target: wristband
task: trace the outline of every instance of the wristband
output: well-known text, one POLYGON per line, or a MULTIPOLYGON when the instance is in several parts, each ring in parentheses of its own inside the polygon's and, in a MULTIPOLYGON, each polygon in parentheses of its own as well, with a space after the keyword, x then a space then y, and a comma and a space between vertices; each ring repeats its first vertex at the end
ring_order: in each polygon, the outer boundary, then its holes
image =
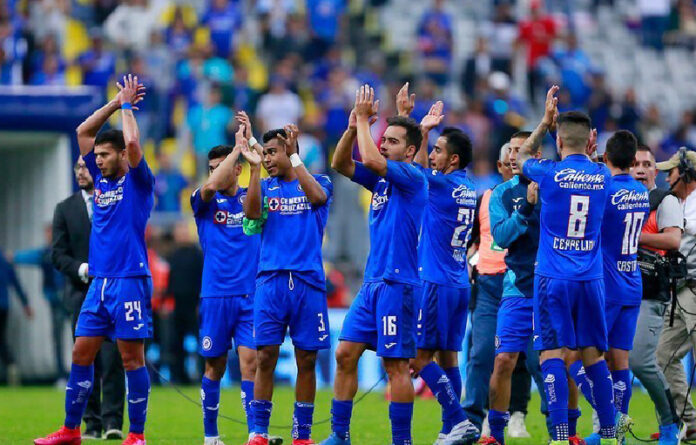
POLYGON ((294 168, 304 164, 303 163, 300 157, 297 153, 294 153, 290 155, 290 161, 293 168, 294 168))
POLYGON ((132 110, 132 104, 129 102, 125 102, 121 105, 121 109, 124 110, 132 110))
POLYGON ((248 140, 248 143, 249 147, 253 147, 258 143, 257 139, 253 136, 248 140))

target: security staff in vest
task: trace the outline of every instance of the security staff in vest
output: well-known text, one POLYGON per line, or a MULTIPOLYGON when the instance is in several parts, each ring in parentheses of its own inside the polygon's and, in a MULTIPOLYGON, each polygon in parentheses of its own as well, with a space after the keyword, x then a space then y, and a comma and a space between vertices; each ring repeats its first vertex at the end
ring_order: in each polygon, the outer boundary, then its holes
POLYGON ((683 228, 683 211, 677 198, 668 190, 657 188, 655 181, 657 170, 654 156, 650 148, 644 145, 639 145, 631 172, 633 177, 644 184, 649 191, 650 214, 643 227, 639 243, 639 262, 642 272, 643 296, 632 350, 629 356, 629 365, 631 370, 647 390, 656 408, 661 432, 667 433, 678 421, 669 387, 662 370, 657 364, 657 347, 663 325, 663 319, 671 299, 667 271, 661 265, 665 264, 664 258, 668 251, 674 251, 679 249, 683 228))

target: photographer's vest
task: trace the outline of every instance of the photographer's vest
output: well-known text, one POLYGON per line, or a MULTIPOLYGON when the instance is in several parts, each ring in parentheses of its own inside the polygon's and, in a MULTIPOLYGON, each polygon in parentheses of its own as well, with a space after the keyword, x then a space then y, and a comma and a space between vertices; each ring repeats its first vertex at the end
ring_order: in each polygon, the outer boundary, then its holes
MULTIPOLYGON (((652 300, 669 301, 669 283, 664 275, 660 280, 661 275, 666 274, 666 271, 661 271, 658 264, 652 259, 660 259, 656 256, 663 257, 668 253, 663 250, 641 246, 639 250, 639 263, 641 266, 641 270, 643 289, 643 299, 652 300), (659 268, 656 270, 647 271, 651 266, 659 268)), ((666 196, 671 195, 671 191, 655 188, 649 192, 650 215, 642 229, 643 233, 655 234, 660 233, 657 218, 657 209, 666 196)))

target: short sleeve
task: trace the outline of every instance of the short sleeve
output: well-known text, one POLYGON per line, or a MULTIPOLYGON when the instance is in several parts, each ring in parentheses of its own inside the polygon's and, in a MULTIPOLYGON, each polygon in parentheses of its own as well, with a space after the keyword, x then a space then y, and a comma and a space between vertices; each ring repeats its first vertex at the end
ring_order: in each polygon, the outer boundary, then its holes
POLYGON ((324 206, 330 203, 332 198, 333 190, 333 183, 327 175, 313 175, 316 180, 322 188, 326 195, 327 199, 324 206))
POLYGON ((400 190, 409 194, 414 194, 423 188, 425 181, 423 173, 412 164, 403 162, 387 160, 387 170, 385 178, 397 188, 400 190))
POLYGON ((372 192, 377 183, 380 179, 380 177, 368 169, 361 162, 355 161, 355 168, 353 176, 351 179, 352 181, 361 185, 372 192))
POLYGON ((94 182, 96 183, 98 176, 102 173, 99 169, 96 164, 96 158, 94 153, 95 152, 91 151, 82 157, 86 165, 86 166, 90 173, 94 182))
POLYGON ((444 174, 439 171, 429 168, 424 167, 417 163, 413 163, 412 165, 423 174, 427 181, 430 188, 432 189, 440 187, 447 187, 450 183, 448 175, 444 174))
POLYGON ((139 163, 135 168, 131 167, 128 174, 132 177, 136 186, 140 189, 145 192, 150 193, 154 190, 155 179, 143 155, 139 163))
POLYGON ((684 231, 684 218, 682 209, 677 198, 673 195, 667 195, 662 201, 658 207, 656 217, 659 232, 670 227, 676 227, 684 231))
POLYGON ((548 172, 554 167, 556 163, 552 161, 545 159, 529 159, 524 163, 523 168, 523 173, 526 178, 530 180, 535 182, 540 183, 548 172))
POLYGON ((214 202, 214 199, 208 202, 204 201, 201 196, 200 187, 192 193, 190 200, 191 207, 195 216, 197 217, 202 215, 209 210, 214 202))

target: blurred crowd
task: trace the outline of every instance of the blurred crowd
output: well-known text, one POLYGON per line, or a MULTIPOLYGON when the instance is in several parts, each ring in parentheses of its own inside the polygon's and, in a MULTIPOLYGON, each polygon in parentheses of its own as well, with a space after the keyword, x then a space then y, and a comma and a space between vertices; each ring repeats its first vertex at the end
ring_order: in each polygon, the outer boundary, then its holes
MULTIPOLYGON (((579 34, 583 27, 597 26, 595 19, 603 9, 630 3, 622 23, 644 47, 660 52, 670 47, 696 49, 696 0, 490 0, 478 2, 475 45, 461 58, 454 12, 461 6, 459 1, 429 0, 425 9, 419 7, 410 52, 395 50, 389 40, 390 19, 381 14, 394 0, 66 0, 0 0, 0 85, 93 86, 106 98, 114 93, 116 80, 126 72, 137 74, 148 90, 137 114, 146 155, 156 174, 156 206, 150 236, 151 267, 155 286, 154 304, 162 321, 158 335, 165 342, 182 345, 183 335, 195 335, 195 309, 200 283, 200 255, 194 233, 188 197, 207 172, 207 152, 213 146, 233 142, 235 112, 243 109, 251 115, 256 135, 291 122, 301 127, 300 154, 311 172, 327 172, 332 150, 345 129, 357 85, 371 83, 381 98, 380 122, 373 127, 377 137, 395 111, 393 97, 406 80, 417 96, 412 116, 419 121, 435 100, 444 100, 446 118, 442 125, 462 128, 472 137, 475 159, 469 171, 481 193, 501 181, 496 165, 500 146, 519 128, 529 128, 547 84, 560 83, 559 110, 587 109, 599 134, 599 147, 618 128, 631 130, 663 160, 683 145, 696 149, 696 109, 686 109, 677 120, 667 118, 657 103, 640 103, 630 83, 620 90, 609 87, 604 70, 583 48, 579 34), (592 12, 586 20, 575 20, 578 3, 592 12)), ((325 244, 329 286, 333 306, 346 306, 360 280, 368 246, 365 216, 370 197, 342 177, 335 177, 335 196, 325 244)), ((162 348, 162 355, 185 353, 162 348)))

